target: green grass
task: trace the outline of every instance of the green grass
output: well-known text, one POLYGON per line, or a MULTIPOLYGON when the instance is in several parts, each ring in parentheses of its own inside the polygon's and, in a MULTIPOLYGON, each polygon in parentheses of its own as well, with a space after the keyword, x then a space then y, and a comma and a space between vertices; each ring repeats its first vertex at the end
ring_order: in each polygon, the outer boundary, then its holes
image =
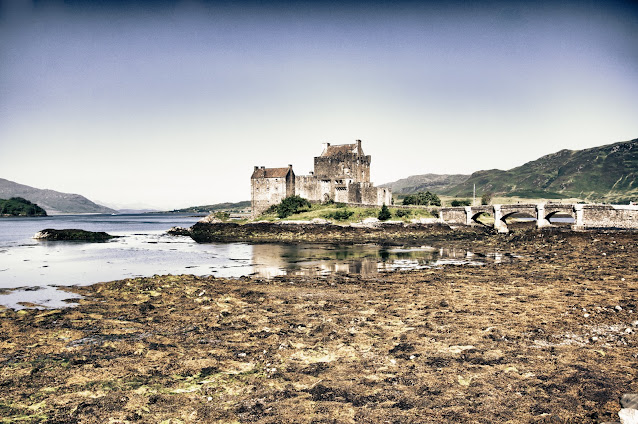
MULTIPOLYGON (((377 217, 381 208, 379 207, 367 207, 351 206, 335 204, 326 205, 322 204, 312 204, 310 210, 292 215, 281 221, 309 221, 316 218, 327 219, 333 222, 346 224, 348 223, 359 222, 366 218, 377 217), (344 220, 337 220, 333 218, 334 214, 345 211, 353 212, 349 218, 344 220)), ((409 222, 413 219, 418 218, 436 218, 439 211, 435 208, 420 208, 402 209, 389 206, 392 215, 391 220, 409 222), (400 217, 396 215, 398 210, 405 210, 409 211, 407 216, 400 217)), ((279 220, 275 213, 262 215, 256 220, 273 222, 279 220)))

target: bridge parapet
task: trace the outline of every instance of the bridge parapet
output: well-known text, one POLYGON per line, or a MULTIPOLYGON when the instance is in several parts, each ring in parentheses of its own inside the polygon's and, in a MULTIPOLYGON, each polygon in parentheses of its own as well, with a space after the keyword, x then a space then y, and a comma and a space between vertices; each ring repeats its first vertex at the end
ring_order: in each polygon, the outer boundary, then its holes
POLYGON ((574 229, 603 228, 638 229, 638 205, 611 205, 589 204, 574 204, 575 217, 575 221, 574 229))
POLYGON ((615 228, 638 229, 638 205, 608 205, 586 204, 563 204, 549 203, 547 204, 514 204, 504 205, 455 207, 441 208, 440 213, 440 221, 451 224, 472 225, 478 224, 477 220, 481 213, 487 212, 492 214, 494 218, 494 228, 500 232, 508 232, 506 219, 515 214, 524 214, 535 217, 537 228, 551 226, 550 218, 558 213, 573 216, 575 223, 573 228, 577 230, 589 228, 615 228))

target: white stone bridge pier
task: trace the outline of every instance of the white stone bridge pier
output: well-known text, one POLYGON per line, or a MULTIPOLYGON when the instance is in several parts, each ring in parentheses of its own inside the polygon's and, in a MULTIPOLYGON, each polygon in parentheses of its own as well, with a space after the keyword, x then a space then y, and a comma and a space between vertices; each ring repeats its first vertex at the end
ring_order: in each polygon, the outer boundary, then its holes
POLYGON ((551 226, 550 218, 557 216, 572 217, 574 221, 572 228, 576 230, 601 228, 638 229, 638 206, 634 205, 579 204, 568 204, 549 203, 545 204, 519 204, 455 207, 441 208, 439 217, 442 222, 453 225, 483 225, 478 219, 484 213, 494 216, 494 228, 503 233, 508 232, 507 223, 508 219, 519 217, 534 218, 538 228, 551 226))

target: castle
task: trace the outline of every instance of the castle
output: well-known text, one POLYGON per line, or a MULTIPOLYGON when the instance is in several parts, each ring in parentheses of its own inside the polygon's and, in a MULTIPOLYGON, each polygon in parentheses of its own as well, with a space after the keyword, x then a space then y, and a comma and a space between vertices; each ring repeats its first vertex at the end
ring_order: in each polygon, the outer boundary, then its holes
POLYGON ((270 206, 279 203, 285 198, 296 194, 312 202, 323 202, 332 201, 340 203, 380 206, 384 204, 390 205, 392 201, 391 189, 375 187, 370 181, 370 168, 371 156, 363 153, 360 139, 353 144, 335 145, 325 143, 321 155, 314 158, 314 171, 309 175, 295 176, 291 164, 284 168, 268 168, 255 166, 251 179, 251 197, 253 216, 259 215, 270 206))

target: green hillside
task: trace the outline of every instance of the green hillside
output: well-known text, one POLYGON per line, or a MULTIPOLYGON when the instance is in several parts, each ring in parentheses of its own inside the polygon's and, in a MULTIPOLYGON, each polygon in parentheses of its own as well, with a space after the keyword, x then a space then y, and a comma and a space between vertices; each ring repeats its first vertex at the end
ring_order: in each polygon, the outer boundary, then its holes
POLYGON ((419 192, 440 192, 456 185, 460 184, 468 179, 469 175, 454 174, 450 175, 444 174, 425 174, 421 175, 415 175, 393 182, 379 185, 382 187, 386 187, 390 188, 394 194, 407 194, 419 192))
POLYGON ((7 200, 0 199, 0 216, 4 217, 11 216, 27 216, 31 217, 36 216, 47 216, 46 211, 37 205, 25 199, 18 197, 14 197, 7 200))
POLYGON ((227 202, 210 205, 198 206, 194 206, 186 208, 170 211, 172 213, 209 213, 217 211, 225 211, 238 212, 251 207, 251 201, 243 201, 235 203, 227 202))
POLYGON ((474 172, 465 182, 442 191, 441 194, 458 197, 467 197, 472 195, 474 183, 478 194, 491 192, 497 195, 537 198, 580 198, 586 201, 623 203, 638 199, 638 138, 630 141, 622 142, 578 151, 564 150, 543 157, 507 171, 499 170, 490 170, 474 172))

